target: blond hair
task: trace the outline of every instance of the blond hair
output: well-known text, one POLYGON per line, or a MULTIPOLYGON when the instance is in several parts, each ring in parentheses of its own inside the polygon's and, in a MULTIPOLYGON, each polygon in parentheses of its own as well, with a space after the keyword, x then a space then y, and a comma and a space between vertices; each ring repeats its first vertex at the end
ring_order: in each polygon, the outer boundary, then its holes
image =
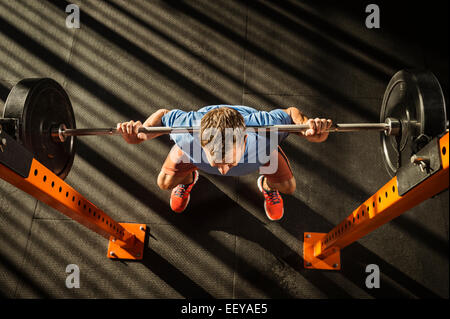
POLYGON ((201 146, 207 148, 211 155, 217 155, 219 160, 224 160, 229 148, 237 144, 243 143, 245 134, 245 122, 243 116, 235 109, 227 107, 220 107, 211 110, 205 114, 201 120, 200 137, 201 146), (230 145, 231 139, 233 143, 230 145))

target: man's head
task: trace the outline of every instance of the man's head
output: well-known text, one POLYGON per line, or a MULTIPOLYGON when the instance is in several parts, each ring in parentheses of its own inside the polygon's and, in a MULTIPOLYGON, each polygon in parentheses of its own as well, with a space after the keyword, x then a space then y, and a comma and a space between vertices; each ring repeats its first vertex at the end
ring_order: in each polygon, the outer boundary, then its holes
POLYGON ((245 148, 245 124, 243 116, 237 110, 227 107, 219 107, 211 110, 205 114, 201 120, 200 137, 201 141, 201 145, 205 152, 208 160, 212 167, 217 167, 221 174, 226 174, 232 167, 237 165, 243 155, 245 148))

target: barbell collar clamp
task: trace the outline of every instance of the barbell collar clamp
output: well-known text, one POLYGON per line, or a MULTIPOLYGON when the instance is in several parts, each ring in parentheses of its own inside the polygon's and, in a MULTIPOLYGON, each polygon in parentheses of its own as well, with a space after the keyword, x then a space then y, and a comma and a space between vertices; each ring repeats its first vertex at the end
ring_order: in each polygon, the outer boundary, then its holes
POLYGON ((389 118, 386 118, 385 123, 387 124, 387 128, 384 133, 385 133, 386 136, 392 136, 390 135, 397 136, 401 134, 401 122, 397 119, 391 117, 387 117, 389 118))

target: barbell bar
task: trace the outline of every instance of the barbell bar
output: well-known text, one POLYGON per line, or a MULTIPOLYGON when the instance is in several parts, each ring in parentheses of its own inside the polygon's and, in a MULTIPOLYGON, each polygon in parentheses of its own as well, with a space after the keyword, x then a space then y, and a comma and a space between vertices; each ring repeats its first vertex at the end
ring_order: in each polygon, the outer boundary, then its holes
MULTIPOLYGON (((11 90, 7 98, 0 123, 8 128, 8 133, 31 151, 37 160, 64 180, 71 168, 76 151, 76 137, 92 135, 116 135, 123 134, 115 128, 87 128, 77 129, 74 112, 68 94, 55 80, 48 78, 33 78, 20 80, 11 90)), ((393 177, 401 166, 410 163, 410 158, 432 139, 447 130, 446 109, 444 95, 437 79, 432 73, 426 70, 402 70, 392 75, 384 94, 380 111, 380 123, 358 123, 334 124, 328 131, 333 132, 353 132, 370 130, 380 132, 381 152, 388 173, 393 177)), ((139 132, 168 134, 189 133, 197 131, 199 127, 141 127, 139 132)), ((280 132, 296 132, 310 128, 306 123, 299 125, 280 125, 252 127, 256 132, 276 129, 280 132)))
MULTIPOLYGON (((328 132, 346 132, 369 131, 384 131, 386 135, 396 134, 400 134, 400 122, 397 120, 389 117, 385 123, 355 123, 335 124, 325 131, 328 132)), ((68 136, 85 136, 108 135, 122 135, 123 133, 115 128, 94 128, 72 129, 67 128, 63 123, 58 127, 52 129, 51 134, 55 141, 60 142, 64 142, 68 136)), ((140 127, 138 133, 176 134, 182 134, 198 132, 200 131, 200 127, 140 127)), ((292 133, 299 132, 310 127, 308 124, 291 124, 287 125, 252 126, 245 127, 259 133, 260 132, 274 131, 292 133)))

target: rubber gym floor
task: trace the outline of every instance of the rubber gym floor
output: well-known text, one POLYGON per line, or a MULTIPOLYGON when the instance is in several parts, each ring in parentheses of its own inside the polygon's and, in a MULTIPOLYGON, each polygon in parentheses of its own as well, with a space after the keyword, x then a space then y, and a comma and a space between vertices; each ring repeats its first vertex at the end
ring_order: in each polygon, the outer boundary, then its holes
MULTIPOLYGON (((326 143, 314 144, 290 135, 282 144, 296 177, 297 188, 293 196, 285 195, 285 216, 280 222, 271 222, 265 217, 262 195, 256 187, 257 173, 239 177, 212 176, 202 173, 193 191, 188 209, 183 214, 174 214, 169 207, 169 192, 158 189, 156 178, 172 143, 167 135, 138 145, 129 145, 119 137, 102 136, 78 138, 76 158, 66 182, 117 221, 148 224, 149 232, 143 260, 139 262, 111 261, 106 256, 108 241, 0 179, 0 296, 12 298, 449 298, 448 223, 449 210, 448 190, 426 201, 344 249, 341 271, 306 270, 302 265, 303 232, 327 232, 389 180, 380 151, 379 132, 331 133, 326 143), (380 289, 366 288, 366 265, 377 264, 380 270, 380 289), (80 268, 80 288, 68 289, 65 285, 69 263, 80 268)), ((223 104, 249 105, 262 111, 296 106, 308 116, 330 118, 339 123, 379 122, 379 112, 385 88, 395 71, 407 68, 427 68, 437 76, 446 95, 448 85, 448 2, 374 1, 380 7, 380 28, 366 28, 367 1, 153 1, 64 1, 0 0, 0 112, 12 85, 24 77, 51 77, 61 83, 71 98, 78 127, 110 127, 121 121, 144 120, 159 108, 195 110, 206 105, 223 104), (80 28, 67 28, 65 8, 72 2, 80 7, 80 28)))

